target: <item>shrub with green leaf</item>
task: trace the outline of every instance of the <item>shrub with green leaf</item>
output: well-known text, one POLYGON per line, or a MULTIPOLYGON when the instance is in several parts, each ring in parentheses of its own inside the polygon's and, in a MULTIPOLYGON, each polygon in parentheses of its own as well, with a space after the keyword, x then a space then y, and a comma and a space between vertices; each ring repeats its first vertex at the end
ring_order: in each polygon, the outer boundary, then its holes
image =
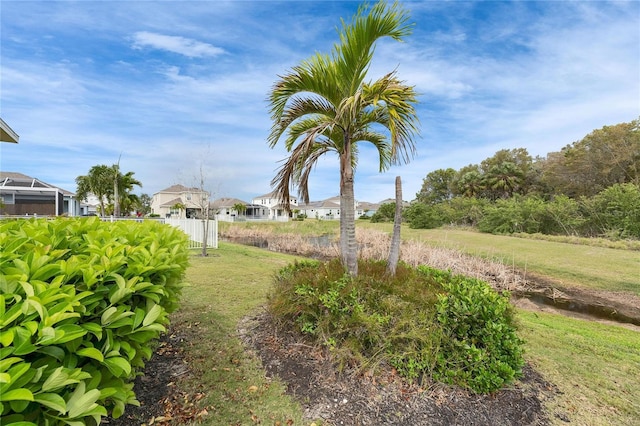
POLYGON ((91 219, 19 220, 0 222, 0 424, 5 425, 97 425, 105 415, 120 417, 127 404, 137 404, 133 390, 133 380, 152 354, 152 344, 168 323, 168 314, 177 308, 182 280, 188 261, 187 236, 175 228, 153 222, 128 222, 104 223, 96 218, 91 219))
POLYGON ((392 367, 409 380, 422 380, 428 377, 467 388, 480 393, 495 391, 512 381, 520 374, 523 363, 521 341, 517 336, 508 297, 497 293, 484 282, 425 267, 413 268, 400 263, 395 276, 386 275, 386 263, 379 261, 360 261, 358 277, 347 275, 338 259, 323 263, 314 261, 297 262, 280 270, 275 279, 275 286, 268 299, 269 312, 285 324, 291 324, 317 343, 328 346, 338 366, 348 365, 357 369, 377 369, 385 366, 392 367))
POLYGON ((499 294, 483 281, 433 269, 425 266, 418 268, 424 273, 433 277, 444 287, 445 293, 439 295, 436 305, 437 313, 437 321, 443 331, 443 339, 433 376, 437 380, 466 387, 480 393, 490 392, 499 389, 519 376, 524 363, 522 351, 523 341, 517 336, 513 310, 510 304, 508 294, 499 294))

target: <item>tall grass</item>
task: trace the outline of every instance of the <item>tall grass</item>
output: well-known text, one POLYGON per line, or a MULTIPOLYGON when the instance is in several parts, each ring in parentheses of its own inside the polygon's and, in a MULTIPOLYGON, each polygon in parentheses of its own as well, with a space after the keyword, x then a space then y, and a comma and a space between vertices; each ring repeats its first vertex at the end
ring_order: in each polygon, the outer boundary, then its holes
MULTIPOLYGON (((524 288, 527 275, 534 274, 545 277, 564 287, 579 287, 616 292, 627 292, 640 297, 640 252, 633 250, 623 250, 604 247, 571 244, 562 242, 529 239, 481 233, 470 230, 451 228, 418 230, 402 227, 403 242, 401 250, 401 259, 412 265, 424 263, 440 269, 449 269, 453 272, 487 280, 498 289, 516 290, 524 288)), ((221 238, 263 237, 269 239, 271 249, 308 256, 314 253, 320 256, 333 257, 338 253, 338 221, 324 221, 308 220, 303 222, 273 223, 228 223, 220 227, 221 238), (334 239, 334 244, 326 247, 313 246, 308 237, 314 235, 328 235, 334 239)), ((362 257, 376 259, 386 259, 392 224, 375 224, 365 221, 357 221, 357 234, 362 257)))

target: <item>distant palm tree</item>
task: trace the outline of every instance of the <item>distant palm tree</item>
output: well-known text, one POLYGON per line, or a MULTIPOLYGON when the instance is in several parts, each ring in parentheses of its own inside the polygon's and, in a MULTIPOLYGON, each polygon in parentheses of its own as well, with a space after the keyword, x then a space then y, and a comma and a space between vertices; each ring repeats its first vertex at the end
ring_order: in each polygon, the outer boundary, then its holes
POLYGON ((243 203, 235 203, 232 207, 232 209, 236 211, 239 215, 243 215, 246 212, 247 208, 245 204, 243 203))
POLYGON ((474 197, 480 194, 484 188, 482 180, 482 176, 480 172, 475 170, 464 173, 459 180, 457 184, 460 192, 463 196, 470 197, 474 197))
POLYGON ((512 197, 514 193, 518 191, 522 185, 524 180, 524 172, 512 162, 504 162, 500 164, 492 166, 486 174, 484 178, 486 187, 494 193, 493 198, 508 198, 512 197))
POLYGON ((415 90, 398 79, 394 71, 373 82, 364 82, 372 59, 375 43, 379 38, 388 37, 400 41, 413 30, 407 23, 409 16, 397 3, 389 4, 381 0, 367 12, 368 6, 361 6, 350 25, 343 23, 339 44, 335 44, 331 56, 318 53, 297 66, 275 83, 269 98, 271 115, 274 123, 268 141, 272 149, 286 132, 284 144, 290 154, 272 181, 277 195, 288 206, 291 185, 297 185, 302 199, 308 204, 309 199, 308 184, 309 175, 319 158, 330 152, 338 153, 340 168, 340 238, 342 263, 351 275, 357 275, 357 245, 355 237, 355 216, 354 175, 358 157, 358 142, 370 142, 379 152, 379 170, 384 171, 392 165, 409 161, 415 152, 413 138, 417 131, 418 119, 413 105, 417 102, 415 90))
POLYGON ((118 197, 118 204, 119 208, 118 214, 122 211, 129 213, 134 205, 135 206, 138 202, 138 196, 132 193, 134 186, 142 187, 142 183, 133 177, 134 172, 128 172, 123 175, 118 169, 118 173, 116 177, 117 181, 118 197))
POLYGON ((96 196, 100 204, 100 210, 101 216, 105 216, 105 202, 110 193, 112 193, 113 189, 112 181, 110 178, 111 174, 109 166, 103 165, 97 165, 92 167, 87 175, 77 177, 76 180, 77 187, 76 196, 79 200, 85 200, 90 193, 96 196))
POLYGON ((178 210, 179 214, 178 212, 179 217, 182 217, 181 212, 182 210, 186 210, 186 206, 185 204, 181 202, 177 202, 171 206, 171 210, 178 210))
POLYGON ((87 198, 88 194, 94 194, 99 200, 101 211, 101 216, 104 216, 106 211, 105 201, 109 201, 113 203, 113 213, 118 217, 122 206, 125 211, 137 203, 137 196, 131 193, 135 186, 142 186, 141 182, 133 177, 134 172, 128 172, 123 175, 120 171, 118 165, 109 166, 103 165, 97 165, 92 167, 86 176, 78 176, 76 179, 77 186, 76 195, 79 200, 83 200, 87 198))

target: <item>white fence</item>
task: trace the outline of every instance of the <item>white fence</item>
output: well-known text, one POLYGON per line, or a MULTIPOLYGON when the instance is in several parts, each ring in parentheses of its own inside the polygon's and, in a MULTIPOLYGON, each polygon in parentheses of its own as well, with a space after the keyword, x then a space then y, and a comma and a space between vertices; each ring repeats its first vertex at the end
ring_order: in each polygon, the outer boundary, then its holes
MULTIPOLYGON (((203 220, 199 219, 184 219, 162 218, 138 218, 128 217, 116 218, 112 216, 108 216, 99 218, 103 221, 111 222, 125 220, 140 222, 148 220, 154 220, 174 226, 180 229, 189 236, 190 241, 189 248, 202 248, 204 232, 203 220)), ((207 248, 218 248, 218 220, 209 220, 208 227, 207 248)), ((49 220, 57 218, 57 216, 6 216, 2 215, 0 219, 24 219, 41 218, 49 220)))
MULTIPOLYGON (((199 219, 181 219, 168 218, 164 219, 160 219, 165 223, 180 229, 188 235, 190 239, 190 248, 202 248, 204 237, 204 230, 205 224, 203 220, 199 219)), ((208 223, 207 244, 207 248, 218 248, 218 224, 217 220, 209 220, 208 223)))
MULTIPOLYGON (((139 222, 149 220, 153 220, 173 226, 178 228, 188 235, 190 240, 189 248, 202 248, 204 237, 204 221, 200 219, 157 218, 134 218, 128 217, 116 218, 112 216, 101 217, 101 221, 112 221, 131 220, 139 222)), ((208 227, 207 248, 218 248, 218 220, 209 220, 208 227)))

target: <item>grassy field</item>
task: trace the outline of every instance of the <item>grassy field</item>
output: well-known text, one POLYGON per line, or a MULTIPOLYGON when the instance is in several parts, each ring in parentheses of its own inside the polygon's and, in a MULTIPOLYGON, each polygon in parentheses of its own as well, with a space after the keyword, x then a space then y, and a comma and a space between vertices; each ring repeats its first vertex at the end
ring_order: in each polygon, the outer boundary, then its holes
POLYGON ((547 380, 556 385, 561 394, 548 402, 547 408, 557 424, 564 424, 562 418, 571 419, 571 424, 586 425, 637 425, 640 418, 640 380, 640 333, 613 325, 606 325, 549 314, 518 311, 521 327, 520 333, 526 342, 526 358, 547 380))
POLYGON ((417 230, 403 228, 404 238, 419 240, 431 245, 457 249, 472 255, 499 261, 506 264, 512 264, 517 268, 553 278, 566 286, 583 286, 595 289, 611 291, 626 291, 640 295, 640 252, 600 247, 521 238, 480 233, 466 230, 449 229, 417 230))
MULTIPOLYGON (((444 228, 425 230, 417 230, 402 226, 402 239, 420 241, 431 246, 456 249, 471 255, 498 261, 507 265, 511 265, 523 271, 552 278, 562 286, 581 286, 599 290, 629 292, 640 296, 640 251, 609 248, 594 246, 495 235, 454 228, 444 228)), ((338 221, 305 220, 301 222, 273 223, 221 223, 221 229, 231 226, 252 227, 258 229, 268 229, 277 233, 291 233, 313 235, 331 234, 338 235, 338 221)), ((357 228, 374 229, 391 233, 393 224, 385 223, 373 224, 367 221, 358 221, 357 228)))
MULTIPOLYGON (((204 418, 204 425, 251 425, 255 424, 284 425, 309 425, 311 421, 302 422, 300 406, 285 394, 282 383, 267 380, 255 357, 246 351, 237 337, 237 324, 242 317, 260 309, 271 284, 272 274, 280 267, 291 261, 293 257, 244 246, 222 243, 219 249, 212 252, 208 258, 193 257, 187 273, 188 286, 184 289, 182 308, 171 317, 176 330, 184 330, 194 336, 185 347, 192 375, 178 384, 180 388, 206 395, 198 403, 209 412, 204 418)), ((567 424, 561 419, 568 419, 576 425, 635 425, 640 417, 640 380, 640 336, 637 332, 619 327, 571 319, 562 316, 518 311, 522 336, 526 341, 526 357, 547 380, 556 385, 560 393, 546 403, 554 424, 567 424)))

